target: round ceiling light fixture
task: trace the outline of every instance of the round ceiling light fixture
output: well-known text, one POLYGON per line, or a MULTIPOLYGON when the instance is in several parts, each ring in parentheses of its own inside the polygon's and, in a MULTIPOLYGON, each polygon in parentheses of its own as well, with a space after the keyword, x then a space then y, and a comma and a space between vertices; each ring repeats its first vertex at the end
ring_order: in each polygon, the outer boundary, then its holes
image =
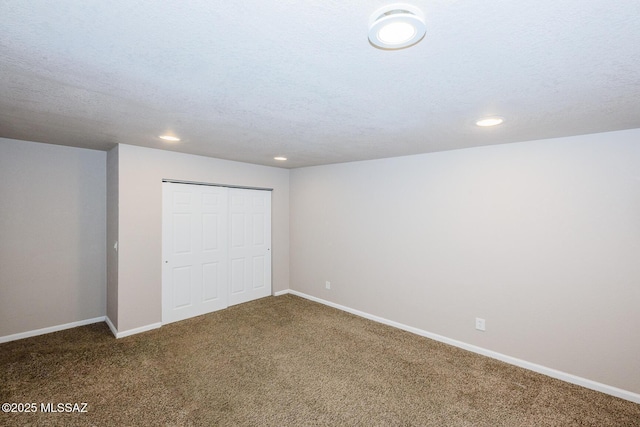
POLYGON ((373 46, 381 49, 392 50, 401 49, 415 45, 424 38, 426 31, 423 13, 417 8, 411 5, 403 4, 392 4, 377 10, 371 17, 369 28, 369 41, 373 46))
POLYGON ((496 126, 501 124, 505 121, 503 117, 495 116, 490 116, 492 117, 487 117, 476 121, 476 125, 482 127, 487 127, 496 126))

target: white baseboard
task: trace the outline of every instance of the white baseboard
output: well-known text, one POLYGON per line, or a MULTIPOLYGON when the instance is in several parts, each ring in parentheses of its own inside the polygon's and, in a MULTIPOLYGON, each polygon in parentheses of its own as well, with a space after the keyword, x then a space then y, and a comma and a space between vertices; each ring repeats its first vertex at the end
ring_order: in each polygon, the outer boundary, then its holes
POLYGON ((283 295, 288 293, 316 302, 371 320, 394 327, 437 341, 441 342, 520 367, 557 379, 607 394, 636 403, 640 403, 640 394, 621 389, 570 374, 503 354, 426 331, 341 305, 293 290, 277 292, 276 296, 283 295))
POLYGON ((284 295, 290 293, 290 290, 288 289, 286 290, 274 292, 273 296, 279 296, 284 295))
POLYGON ((107 315, 105 318, 105 322, 108 326, 114 336, 115 337, 117 338, 118 333, 117 329, 113 324, 109 317, 107 315))
POLYGON ((50 333, 64 330, 72 328, 105 321, 106 316, 98 317, 69 323, 20 333, 10 335, 6 336, 0 337, 0 343, 3 343, 22 339, 31 337, 50 333))
POLYGON ((141 327, 128 330, 120 332, 115 329, 112 324, 110 326, 108 322, 108 324, 112 332, 117 339, 122 338, 133 335, 148 331, 162 327, 162 323, 157 323, 146 325, 141 327))

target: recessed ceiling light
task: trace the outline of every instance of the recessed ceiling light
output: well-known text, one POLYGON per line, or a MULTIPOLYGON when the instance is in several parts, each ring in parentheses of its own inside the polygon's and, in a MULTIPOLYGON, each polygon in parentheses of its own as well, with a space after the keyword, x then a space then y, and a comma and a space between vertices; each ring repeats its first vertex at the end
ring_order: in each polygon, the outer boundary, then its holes
POLYGON ((504 122, 504 118, 496 116, 492 116, 494 117, 489 117, 476 121, 476 125, 482 127, 489 127, 499 125, 503 123, 504 122))
POLYGON ((378 48, 391 50, 405 48, 413 45, 419 42, 424 36, 426 32, 426 28, 422 12, 417 8, 413 6, 404 4, 392 4, 377 10, 371 17, 369 31, 369 39, 372 45, 378 48))
POLYGON ((176 136, 166 135, 162 135, 158 138, 168 141, 175 142, 180 141, 180 138, 174 137, 176 136))
POLYGON ((286 161, 287 159, 286 157, 278 156, 273 158, 275 159, 273 160, 282 161, 286 161))

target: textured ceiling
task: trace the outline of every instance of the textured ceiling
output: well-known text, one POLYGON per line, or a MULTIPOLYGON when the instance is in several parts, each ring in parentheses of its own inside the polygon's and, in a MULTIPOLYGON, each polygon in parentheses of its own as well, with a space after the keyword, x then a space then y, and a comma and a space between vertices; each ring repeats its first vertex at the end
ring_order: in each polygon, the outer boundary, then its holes
POLYGON ((370 46, 367 37, 369 16, 387 2, 377 0, 325 1, 148 1, 118 0, 98 1, 0 0, 0 137, 107 150, 118 142, 280 167, 296 167, 377 158, 640 127, 640 2, 633 0, 547 0, 527 1, 443 0, 406 2, 420 8, 426 16, 427 36, 417 45, 400 51, 383 51, 370 46), (475 119, 492 113, 506 117, 506 123, 496 128, 478 128, 475 119), (170 131, 183 139, 180 143, 165 143, 156 137, 170 131), (290 158, 285 164, 272 160, 278 154, 290 158))

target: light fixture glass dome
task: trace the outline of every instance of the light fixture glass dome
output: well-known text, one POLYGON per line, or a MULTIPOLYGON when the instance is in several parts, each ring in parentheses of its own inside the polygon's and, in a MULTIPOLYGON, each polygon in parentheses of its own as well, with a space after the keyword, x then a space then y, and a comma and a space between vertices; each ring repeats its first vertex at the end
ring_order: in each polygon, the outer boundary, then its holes
POLYGON ((424 36, 426 32, 426 28, 422 12, 414 6, 402 4, 392 4, 376 11, 371 17, 369 31, 369 39, 372 45, 378 48, 392 50, 405 48, 413 45, 419 42, 424 36))
POLYGON ((415 35, 416 31, 414 26, 405 22, 393 22, 384 26, 378 31, 377 38, 387 44, 395 44, 404 43, 409 40, 415 35))

